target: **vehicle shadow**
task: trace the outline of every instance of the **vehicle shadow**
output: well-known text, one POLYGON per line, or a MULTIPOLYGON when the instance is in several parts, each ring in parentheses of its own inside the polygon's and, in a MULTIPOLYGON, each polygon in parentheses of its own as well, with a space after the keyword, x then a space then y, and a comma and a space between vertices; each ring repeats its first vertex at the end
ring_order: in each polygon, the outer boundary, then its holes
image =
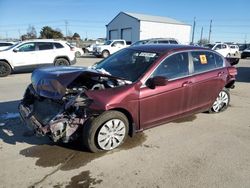
POLYGON ((33 131, 29 130, 22 122, 20 116, 18 112, 18 105, 20 101, 16 101, 0 102, 0 138, 3 142, 8 144, 15 145, 18 143, 26 143, 34 145, 46 144, 50 144, 51 143, 49 139, 45 137, 38 137, 34 135, 33 131))
POLYGON ((238 82, 243 82, 250 83, 250 67, 237 67, 238 75, 237 73, 236 80, 238 82))

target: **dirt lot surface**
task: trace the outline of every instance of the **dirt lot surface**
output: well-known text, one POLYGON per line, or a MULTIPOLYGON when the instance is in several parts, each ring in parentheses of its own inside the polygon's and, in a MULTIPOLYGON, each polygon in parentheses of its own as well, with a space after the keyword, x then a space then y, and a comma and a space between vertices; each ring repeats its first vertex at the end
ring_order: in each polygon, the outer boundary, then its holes
MULTIPOLYGON (((193 116, 147 130, 127 140, 125 144, 115 151, 95 154, 82 151, 80 144, 62 145, 54 145, 48 138, 35 136, 20 121, 17 111, 17 105, 30 81, 30 73, 14 74, 5 78, 0 78, 0 187, 47 187, 116 187, 186 187, 208 188, 217 187, 224 188, 250 187, 250 60, 241 60, 238 66, 238 79, 235 89, 231 90, 231 105, 225 112, 217 114, 200 113, 193 116)), ((78 59, 77 66, 88 66, 100 60, 92 57, 83 57, 78 59)))

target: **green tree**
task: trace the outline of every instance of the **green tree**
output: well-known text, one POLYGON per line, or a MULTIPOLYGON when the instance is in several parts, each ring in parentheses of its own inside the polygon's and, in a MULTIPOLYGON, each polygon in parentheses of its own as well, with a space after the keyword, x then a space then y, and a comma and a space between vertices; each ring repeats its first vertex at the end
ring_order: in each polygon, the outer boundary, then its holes
POLYGON ((80 35, 78 33, 74 33, 73 38, 78 39, 80 39, 80 35))
POLYGON ((40 33, 40 37, 46 39, 50 39, 63 38, 63 34, 59 31, 57 31, 48 26, 44 26, 41 30, 40 33))

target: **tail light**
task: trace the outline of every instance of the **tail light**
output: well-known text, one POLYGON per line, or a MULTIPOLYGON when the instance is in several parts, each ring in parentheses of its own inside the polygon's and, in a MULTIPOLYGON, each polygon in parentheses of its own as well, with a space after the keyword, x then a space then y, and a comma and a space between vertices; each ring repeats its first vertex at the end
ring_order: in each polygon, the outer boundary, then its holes
POLYGON ((231 66, 232 67, 228 67, 228 71, 230 76, 236 76, 237 74, 237 69, 235 67, 231 66))

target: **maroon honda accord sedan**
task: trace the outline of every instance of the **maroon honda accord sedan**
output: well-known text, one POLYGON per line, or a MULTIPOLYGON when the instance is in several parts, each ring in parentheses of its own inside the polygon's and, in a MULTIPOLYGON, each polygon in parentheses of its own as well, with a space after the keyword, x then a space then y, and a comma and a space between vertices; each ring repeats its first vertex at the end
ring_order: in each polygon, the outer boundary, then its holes
POLYGON ((19 106, 19 112, 26 125, 34 130, 37 134, 49 136, 55 142, 68 142, 78 139, 92 152, 103 150, 111 150, 121 145, 128 135, 133 136, 135 132, 141 131, 182 117, 205 111, 216 113, 224 111, 229 106, 230 98, 229 89, 234 87, 235 77, 237 73, 236 68, 231 66, 222 56, 214 51, 200 47, 176 45, 143 45, 123 49, 89 68, 79 67, 48 67, 35 70, 32 74, 32 84, 29 85, 19 106))

